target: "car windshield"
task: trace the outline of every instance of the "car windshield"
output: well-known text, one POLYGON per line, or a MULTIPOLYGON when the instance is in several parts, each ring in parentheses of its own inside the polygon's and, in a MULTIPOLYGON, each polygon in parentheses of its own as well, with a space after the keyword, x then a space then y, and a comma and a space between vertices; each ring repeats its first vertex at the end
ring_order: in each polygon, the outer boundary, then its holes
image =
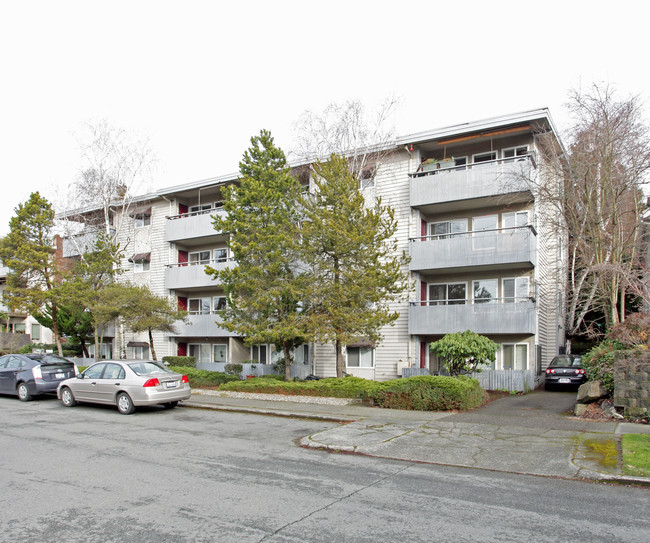
POLYGON ((140 362, 138 363, 133 363, 129 364, 129 368, 133 370, 137 375, 148 375, 158 373, 174 373, 169 370, 152 362, 140 362))
POLYGON ((52 354, 28 354, 27 357, 42 364, 58 364, 62 363, 69 364, 71 363, 69 361, 56 355, 52 354))
POLYGON ((554 357, 550 364, 550 367, 581 367, 581 357, 561 356, 557 356, 559 357, 554 357))

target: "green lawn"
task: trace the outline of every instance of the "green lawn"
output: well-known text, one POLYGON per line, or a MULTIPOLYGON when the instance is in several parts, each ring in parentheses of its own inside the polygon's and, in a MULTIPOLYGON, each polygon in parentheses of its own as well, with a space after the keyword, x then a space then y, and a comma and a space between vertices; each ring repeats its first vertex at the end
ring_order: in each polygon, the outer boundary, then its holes
POLYGON ((623 434, 622 439, 623 469, 624 474, 639 476, 650 477, 650 435, 646 434, 623 434))

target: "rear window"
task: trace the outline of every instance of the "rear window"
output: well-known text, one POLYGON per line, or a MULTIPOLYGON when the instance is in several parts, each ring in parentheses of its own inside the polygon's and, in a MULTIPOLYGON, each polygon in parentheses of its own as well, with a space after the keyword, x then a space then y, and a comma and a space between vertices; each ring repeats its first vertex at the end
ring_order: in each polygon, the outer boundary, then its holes
POLYGON ((69 364, 73 364, 65 359, 53 354, 37 354, 35 355, 25 355, 29 358, 33 360, 42 364, 62 364, 60 363, 69 364))
POLYGON ((129 368, 134 371, 137 375, 148 375, 158 373, 175 373, 168 369, 151 362, 140 362, 138 363, 133 363, 129 364, 129 368))
POLYGON ((557 356, 559 357, 554 357, 549 366, 552 367, 581 367, 581 357, 561 356, 557 356))

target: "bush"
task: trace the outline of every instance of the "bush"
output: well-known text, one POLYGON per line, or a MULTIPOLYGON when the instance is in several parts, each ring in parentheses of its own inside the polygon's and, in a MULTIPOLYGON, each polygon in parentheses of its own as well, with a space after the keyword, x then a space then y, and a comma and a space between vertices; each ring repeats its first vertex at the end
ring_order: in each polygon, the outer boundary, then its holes
POLYGON ((165 356, 162 358, 162 362, 170 366, 189 367, 196 367, 196 360, 194 356, 165 356))
POLYGON ((378 388, 370 396, 374 403, 380 407, 389 408, 427 411, 446 410, 465 410, 474 408, 483 404, 485 400, 485 393, 478 381, 467 376, 450 377, 446 376, 417 376, 403 379, 398 379, 380 383, 378 388))
POLYGON ((197 369, 193 367, 171 366, 171 370, 181 374, 187 375, 189 379, 191 387, 215 387, 233 381, 238 381, 240 380, 239 376, 235 376, 221 372, 217 372, 197 369))
POLYGON ((235 375, 239 377, 241 374, 243 370, 243 365, 240 363, 229 363, 225 365, 225 372, 230 375, 235 375))
POLYGON ((615 341, 607 340, 594 347, 582 357, 582 366, 589 381, 600 381, 602 386, 607 390, 610 395, 614 393, 614 364, 615 352, 624 349, 623 345, 615 341))
POLYGON ((250 392, 304 396, 352 398, 367 398, 380 383, 356 377, 336 378, 329 378, 316 381, 279 381, 276 376, 266 376, 235 382, 227 383, 221 386, 219 390, 250 392))

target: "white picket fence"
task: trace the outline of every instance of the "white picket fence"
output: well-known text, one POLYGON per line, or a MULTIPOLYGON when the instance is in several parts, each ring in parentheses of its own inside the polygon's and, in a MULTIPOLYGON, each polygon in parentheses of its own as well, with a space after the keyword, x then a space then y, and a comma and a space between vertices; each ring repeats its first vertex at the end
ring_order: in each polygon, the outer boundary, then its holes
MULTIPOLYGON (((535 386, 535 372, 532 370, 486 370, 480 373, 474 373, 470 375, 478 380, 482 388, 486 390, 503 390, 519 392, 528 392, 534 390, 535 386)), ((404 368, 402 374, 403 378, 419 375, 429 375, 430 371, 425 368, 404 368)))

